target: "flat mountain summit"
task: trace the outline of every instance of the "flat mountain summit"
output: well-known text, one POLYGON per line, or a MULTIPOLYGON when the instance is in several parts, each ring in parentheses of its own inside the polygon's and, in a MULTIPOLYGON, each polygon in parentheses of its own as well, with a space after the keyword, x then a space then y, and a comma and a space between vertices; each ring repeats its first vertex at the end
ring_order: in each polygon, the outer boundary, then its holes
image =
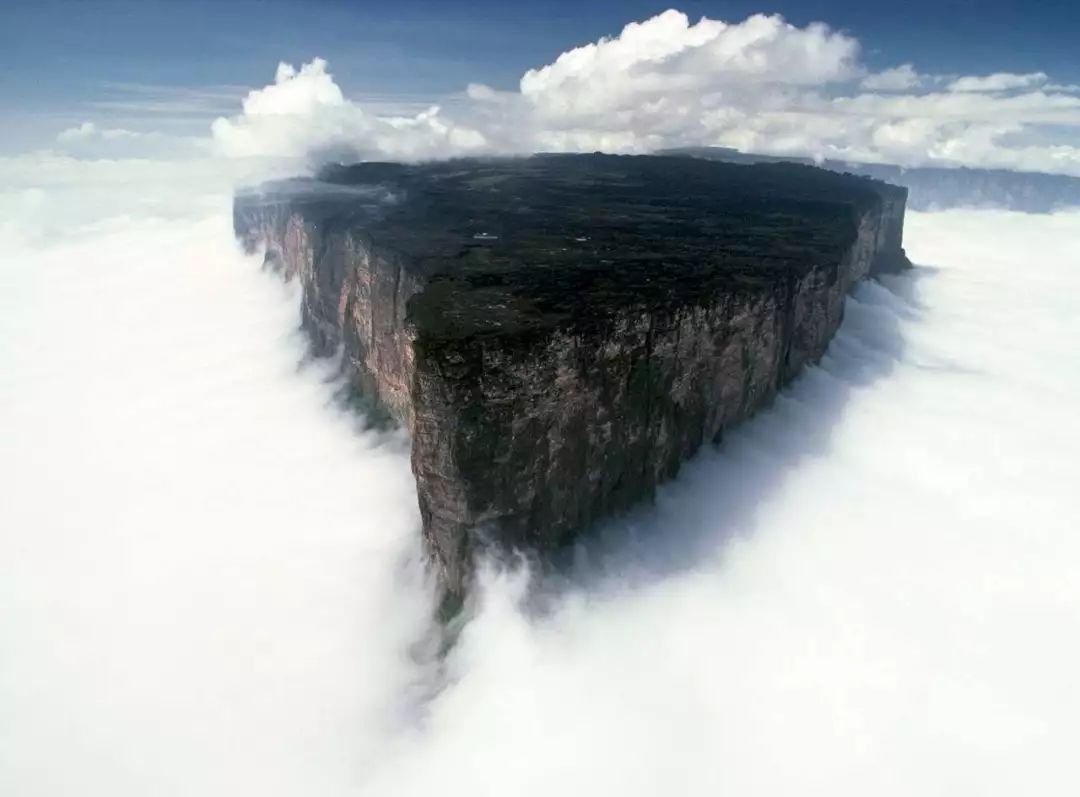
POLYGON ((249 250, 264 249, 267 261, 304 286, 303 323, 321 354, 342 348, 353 383, 377 406, 410 430, 419 501, 430 553, 449 595, 462 596, 469 582, 473 557, 483 545, 543 552, 565 546, 592 523, 650 497, 702 443, 719 440, 724 428, 754 413, 805 366, 820 357, 843 316, 843 296, 858 279, 908 264, 901 245, 906 190, 872 179, 791 163, 732 164, 678 156, 617 156, 592 154, 457 160, 423 164, 368 163, 327 167, 314 178, 279 182, 236 196, 235 231, 249 250))

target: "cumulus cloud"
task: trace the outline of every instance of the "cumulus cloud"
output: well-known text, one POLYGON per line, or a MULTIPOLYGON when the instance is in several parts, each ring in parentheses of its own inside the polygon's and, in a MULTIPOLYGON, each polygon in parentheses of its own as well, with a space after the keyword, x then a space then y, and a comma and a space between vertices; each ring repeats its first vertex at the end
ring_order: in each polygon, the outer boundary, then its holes
POLYGON ((57 135, 57 141, 62 142, 84 141, 89 139, 100 138, 106 140, 129 140, 138 138, 139 134, 125 129, 100 129, 94 122, 84 122, 78 126, 66 129, 57 135))
POLYGON ((1041 72, 1023 74, 1011 73, 998 73, 982 76, 967 76, 958 78, 948 85, 950 90, 960 92, 999 92, 1017 89, 1033 88, 1048 81, 1048 76, 1041 72))
POLYGON ((618 36, 564 52, 553 64, 527 71, 520 81, 521 94, 533 106, 555 118, 599 115, 622 109, 626 103, 671 92, 709 94, 725 87, 775 83, 795 85, 817 85, 852 77, 859 45, 852 39, 817 23, 801 30, 777 16, 755 15, 736 25, 705 18, 692 25, 685 14, 670 10, 643 22, 628 24, 618 36))
POLYGON ((235 157, 301 158, 311 155, 321 158, 366 158, 377 157, 408 160, 481 151, 487 143, 482 133, 444 119, 439 106, 433 106, 414 116, 382 117, 369 114, 357 104, 347 101, 329 73, 325 60, 316 59, 297 70, 289 64, 279 64, 274 83, 262 89, 252 91, 244 98, 240 117, 216 119, 212 126, 213 139, 220 153, 235 157))
POLYGON ((274 84, 248 94, 241 115, 216 120, 212 131, 219 151, 236 156, 421 159, 478 153, 522 153, 542 150, 643 152, 676 146, 721 145, 755 152, 918 165, 979 165, 1080 174, 1080 152, 1075 145, 1080 119, 1076 97, 1041 73, 951 77, 921 74, 912 63, 869 74, 860 60, 860 44, 853 37, 818 23, 799 28, 778 16, 756 15, 735 24, 705 17, 693 22, 682 12, 671 10, 626 26, 616 35, 567 50, 552 62, 526 71, 516 91, 499 91, 479 83, 470 84, 455 101, 404 117, 377 115, 345 97, 319 58, 299 68, 280 66, 274 84))
POLYGON ((872 91, 904 91, 916 88, 922 83, 922 78, 910 63, 867 75, 860 83, 863 88, 872 91))
MULTIPOLYGON (((305 360, 295 295, 232 246, 227 197, 202 197, 192 182, 190 214, 164 218, 145 204, 160 175, 134 178, 123 163, 94 162, 129 186, 130 204, 105 207, 61 237, 27 241, 0 227, 0 304, 0 350, 0 639, 1 793, 16 795, 298 795, 505 794, 837 794, 1073 794, 1079 590, 1072 467, 1080 456, 1074 357, 1080 216, 965 212, 909 216, 906 244, 922 271, 858 289, 829 353, 770 408, 694 461, 649 509, 598 532, 563 580, 546 582, 545 602, 523 602, 525 573, 487 567, 476 615, 445 662, 432 662, 427 621, 431 598, 418 568, 419 521, 404 441, 363 432, 333 402, 333 371, 305 360)), ((95 184, 88 180, 57 200, 95 207, 95 184)), ((61 181, 23 186, 51 198, 61 181)))

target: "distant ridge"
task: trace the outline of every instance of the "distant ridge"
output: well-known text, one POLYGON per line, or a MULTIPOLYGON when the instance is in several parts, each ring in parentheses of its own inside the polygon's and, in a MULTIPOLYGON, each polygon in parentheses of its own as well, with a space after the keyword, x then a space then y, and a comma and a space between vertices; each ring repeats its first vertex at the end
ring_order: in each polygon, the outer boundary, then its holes
POLYGON ((1080 207, 1080 178, 1039 172, 1021 172, 997 169, 926 167, 908 168, 890 164, 876 164, 835 160, 826 160, 819 163, 809 158, 778 156, 747 153, 724 147, 688 147, 661 151, 663 154, 680 155, 734 163, 756 163, 789 162, 816 165, 830 170, 866 176, 909 188, 908 207, 923 211, 964 207, 1005 209, 1035 213, 1047 213, 1070 207, 1080 207))

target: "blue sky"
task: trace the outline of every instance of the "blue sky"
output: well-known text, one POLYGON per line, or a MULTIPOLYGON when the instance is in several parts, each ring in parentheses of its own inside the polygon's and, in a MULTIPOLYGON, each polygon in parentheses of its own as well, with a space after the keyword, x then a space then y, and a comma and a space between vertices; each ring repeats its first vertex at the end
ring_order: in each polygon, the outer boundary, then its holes
POLYGON ((510 90, 525 70, 551 62, 564 50, 619 31, 626 22, 645 19, 672 5, 695 19, 703 15, 735 22, 755 12, 779 12, 798 26, 819 20, 856 37, 863 47, 862 61, 872 70, 911 61, 919 71, 940 74, 1046 71, 1058 83, 1080 83, 1080 65, 1075 38, 1080 28, 1080 3, 1059 0, 1027 4, 1002 0, 914 0, 885 3, 868 0, 818 0, 761 2, 685 0, 677 4, 642 0, 552 0, 514 3, 491 0, 305 0, 95 0, 5 0, 0 8, 0 110, 8 123, 0 147, 11 151, 90 118, 130 127, 192 132, 209 117, 234 112, 245 89, 268 83, 279 60, 301 63, 319 55, 329 61, 337 82, 348 96, 371 102, 430 101, 475 81, 510 90))
POLYGON ((819 19, 860 39, 871 67, 913 61, 919 69, 938 73, 1023 72, 1041 70, 1064 82, 1080 81, 1076 37, 1080 30, 1080 4, 1065 0, 1021 3, 1002 0, 896 0, 888 4, 871 0, 805 0, 801 2, 653 2, 649 0, 551 0, 513 3, 490 0, 402 0, 371 2, 364 0, 142 0, 32 0, 5 0, 0 9, 0 43, 6 63, 0 82, 5 99, 38 108, 88 98, 101 84, 138 82, 179 85, 264 84, 278 60, 303 61, 317 55, 329 60, 339 81, 349 92, 438 93, 457 90, 471 80, 509 89, 525 69, 545 63, 567 48, 616 32, 626 23, 674 6, 690 15, 737 20, 757 11, 778 12, 798 25, 819 19))

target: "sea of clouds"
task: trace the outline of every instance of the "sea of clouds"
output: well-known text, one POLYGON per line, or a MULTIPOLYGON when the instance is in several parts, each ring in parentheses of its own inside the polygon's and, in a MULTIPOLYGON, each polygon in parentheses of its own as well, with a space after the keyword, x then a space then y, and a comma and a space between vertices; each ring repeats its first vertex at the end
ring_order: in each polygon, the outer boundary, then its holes
POLYGON ((821 25, 800 30, 768 16, 730 25, 667 12, 528 72, 513 95, 470 86, 467 124, 436 111, 377 117, 346 99, 320 60, 279 74, 201 140, 178 141, 89 123, 62 134, 50 149, 0 160, 0 795, 16 797, 117 797, 564 794, 1074 795, 1080 787, 1073 760, 1080 703, 1080 601, 1077 473, 1080 315, 1080 211, 1041 215, 961 210, 908 216, 906 244, 918 270, 857 288, 831 349, 766 411, 691 462, 655 503, 594 533, 560 575, 531 586, 528 571, 486 563, 474 612, 447 656, 439 657, 407 444, 401 433, 373 433, 336 401, 335 363, 310 359, 298 328, 298 296, 232 241, 229 198, 235 183, 337 154, 411 158, 518 147, 640 149, 670 143, 718 143, 770 150, 903 156, 913 161, 1076 166, 1073 146, 1003 147, 1005 129, 1080 126, 1074 87, 1052 85, 1046 75, 925 76, 909 65, 873 74, 860 65, 858 43, 821 25), (608 85, 602 109, 589 86, 608 85))
POLYGON ((0 306, 0 793, 16 796, 93 795, 597 794, 1069 794, 1078 786, 1073 765, 1080 657, 1076 463, 1080 457, 1076 297, 1080 288, 1080 215, 961 211, 909 215, 907 244, 918 271, 857 289, 830 352, 768 410, 691 463, 654 506, 597 534, 540 604, 522 601, 527 573, 488 568, 476 613, 445 660, 432 656, 431 591, 422 573, 418 515, 404 438, 367 432, 334 402, 334 364, 308 360, 297 326, 297 296, 232 243, 227 196, 201 197, 187 213, 149 214, 141 194, 129 211, 33 238, 29 221, 3 228, 0 306))

